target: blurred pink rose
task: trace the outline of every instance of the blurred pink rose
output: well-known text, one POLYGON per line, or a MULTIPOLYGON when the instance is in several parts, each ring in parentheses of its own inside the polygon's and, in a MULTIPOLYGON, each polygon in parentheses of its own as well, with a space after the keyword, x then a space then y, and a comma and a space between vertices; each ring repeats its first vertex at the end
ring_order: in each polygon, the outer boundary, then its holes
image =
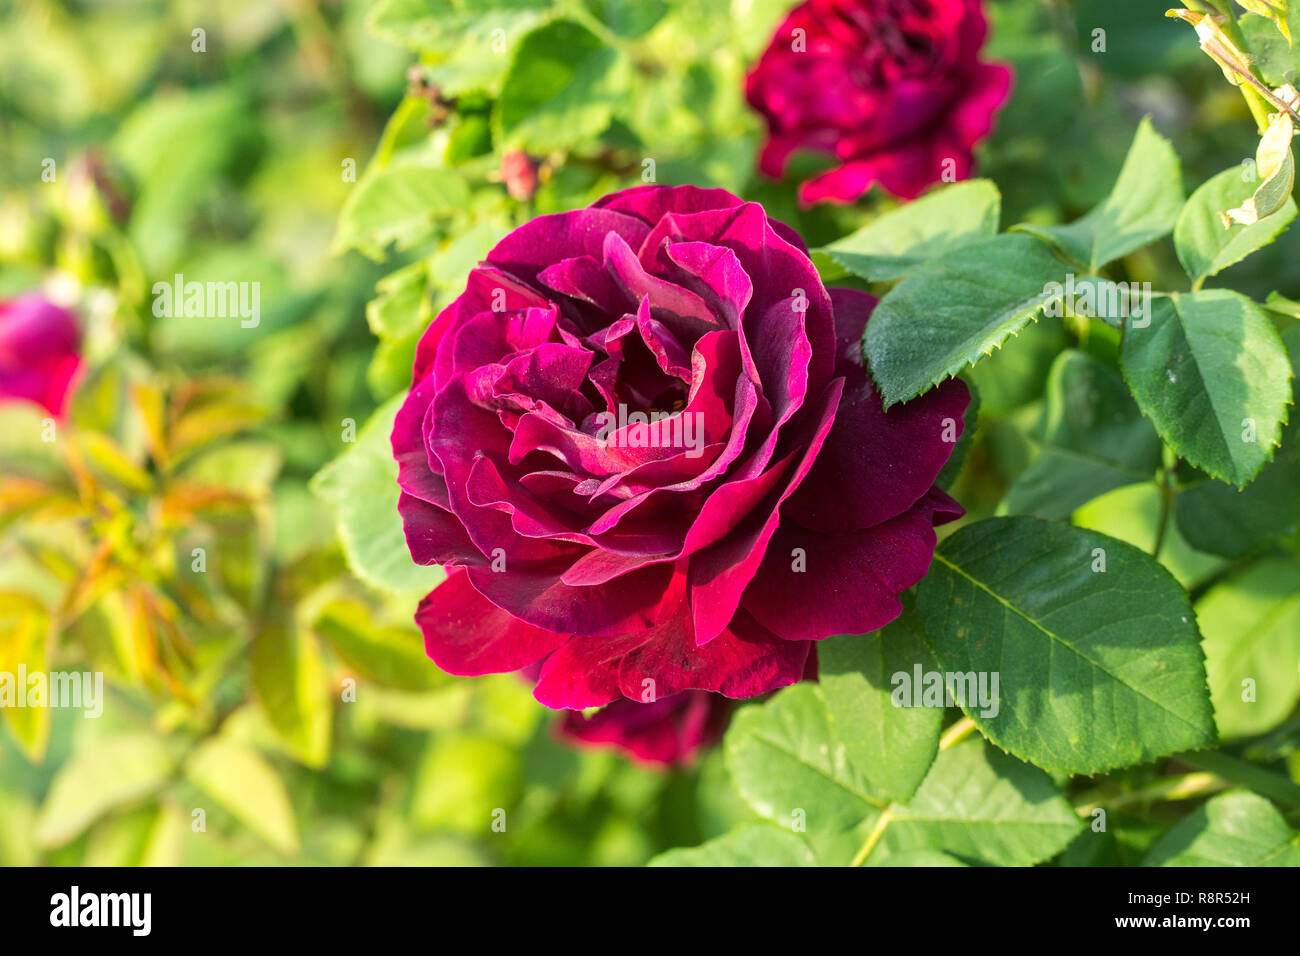
POLYGON ((70 312, 37 294, 27 294, 18 298, 0 302, 0 400, 25 399, 39 404, 56 417, 63 416, 75 380, 82 366, 79 350, 80 334, 76 321, 70 312))

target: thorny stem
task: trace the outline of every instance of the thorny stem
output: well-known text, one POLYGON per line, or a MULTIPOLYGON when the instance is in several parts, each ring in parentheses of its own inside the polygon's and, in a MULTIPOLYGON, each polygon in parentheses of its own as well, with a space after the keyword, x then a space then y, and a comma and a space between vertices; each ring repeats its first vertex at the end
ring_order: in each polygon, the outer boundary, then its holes
MULTIPOLYGON (((895 805, 891 803, 883 809, 874 826, 850 863, 850 867, 861 867, 879 842, 889 824, 894 818, 893 813, 895 805)), ((968 717, 964 717, 952 724, 942 736, 939 743, 939 749, 944 750, 963 739, 976 729, 974 722, 968 717)))
MULTIPOLYGON (((1271 90, 1249 69, 1244 72, 1230 63, 1231 70, 1238 75, 1250 85, 1241 87, 1241 92, 1256 122, 1258 131, 1262 135, 1269 127, 1267 103, 1275 107, 1276 111, 1286 112, 1299 122, 1300 116, 1288 105, 1275 96, 1271 90)), ((1246 47, 1245 39, 1233 14, 1231 0, 1212 0, 1213 4, 1224 16, 1223 30, 1228 37, 1240 50, 1246 47)))
POLYGON ((893 804, 883 810, 875 825, 851 862, 850 867, 861 867, 865 862, 883 835, 886 828, 893 818, 893 804))
POLYGON ((1081 795, 1081 802, 1074 807, 1077 813, 1086 817, 1098 808, 1113 810, 1131 806, 1166 801, 1193 799, 1225 789, 1232 784, 1217 774, 1206 772, 1196 772, 1181 775, 1162 778, 1129 792, 1108 796, 1100 788, 1081 795))
POLYGON ((967 736, 977 728, 974 722, 968 717, 964 717, 952 724, 942 736, 939 743, 939 750, 947 749, 967 736))
POLYGON ((1158 560, 1166 538, 1176 494, 1174 487, 1174 472, 1177 460, 1166 446, 1164 453, 1165 460, 1158 479, 1161 499, 1156 537, 1152 551, 1153 558, 1158 560))
MULTIPOLYGON (((1225 71, 1229 69, 1248 85, 1237 85, 1256 123, 1260 136, 1268 129, 1269 103, 1281 111, 1289 113, 1300 122, 1300 116, 1286 104, 1277 99, 1268 88, 1248 69, 1244 71, 1231 61, 1236 57, 1215 55, 1203 42, 1202 46, 1225 71)), ((1231 0, 1185 0, 1188 8, 1212 17, 1218 22, 1222 21, 1223 32, 1239 50, 1245 47, 1244 37, 1232 13, 1231 0)))

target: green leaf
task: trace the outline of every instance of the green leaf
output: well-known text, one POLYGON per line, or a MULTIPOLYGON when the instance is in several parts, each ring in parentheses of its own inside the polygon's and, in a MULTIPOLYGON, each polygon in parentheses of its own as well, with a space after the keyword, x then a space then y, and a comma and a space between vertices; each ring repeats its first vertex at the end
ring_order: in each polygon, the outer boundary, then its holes
POLYGON ((1174 227, 1174 240, 1178 257, 1189 277, 1197 283, 1240 261, 1256 250, 1270 243, 1287 227, 1297 214, 1296 202, 1288 198, 1282 209, 1249 226, 1235 224, 1226 229, 1220 215, 1225 210, 1239 206, 1254 194, 1255 183, 1246 181, 1244 167, 1233 167, 1214 176, 1195 191, 1182 210, 1174 227))
MULTIPOLYGON (((1283 36, 1275 23, 1265 17, 1252 13, 1246 13, 1240 17, 1239 24, 1246 43, 1245 50, 1250 54, 1252 64, 1259 70, 1259 74, 1270 88, 1276 88, 1288 82, 1293 82, 1300 67, 1300 47, 1296 47, 1283 36)), ((1287 17, 1287 24, 1293 40, 1300 37, 1300 6, 1290 2, 1287 17)))
POLYGON ((1291 867, 1300 866, 1300 835, 1289 827, 1279 811, 1268 800, 1245 791, 1232 791, 1216 796, 1184 818, 1157 842, 1143 862, 1143 866, 1244 866, 1291 867))
POLYGON ((522 148, 537 154, 569 149, 594 139, 609 125, 613 109, 625 93, 627 63, 588 29, 572 20, 560 19, 543 24, 522 38, 504 81, 495 115, 500 146, 522 148))
POLYGON ((1029 865, 1052 857, 1067 846, 1083 824, 1046 774, 987 746, 982 740, 969 739, 942 751, 913 799, 904 807, 895 807, 882 839, 891 854, 902 851, 937 850, 965 859, 1003 866, 1029 865))
POLYGON ((149 275, 175 262, 193 236, 192 221, 198 211, 223 185, 224 174, 242 157, 255 152, 259 136, 254 110, 237 83, 210 83, 198 88, 173 87, 146 98, 126 118, 120 121, 109 152, 124 164, 138 190, 130 213, 129 236, 149 275))
POLYGON ((1149 327, 1126 326, 1120 362, 1136 401, 1167 443, 1181 456, 1207 473, 1241 487, 1250 481, 1274 453, 1291 398, 1291 366, 1279 335, 1261 309, 1243 295, 1226 290, 1213 290, 1189 294, 1176 294, 1153 301, 1149 327))
POLYGON ((989 354, 1036 316, 1046 303, 1062 296, 1066 266, 1037 240, 1025 235, 1005 235, 952 250, 911 272, 878 303, 864 335, 865 353, 886 406, 915 397, 989 354))
MULTIPOLYGON (((1093 499, 1075 511, 1071 520, 1075 525, 1117 538, 1147 553, 1151 553, 1159 536, 1164 507, 1162 490, 1154 480, 1146 483, 1124 486, 1093 499)), ((1196 587, 1219 570, 1225 562, 1217 556, 1198 551, 1190 546, 1182 537, 1176 523, 1166 523, 1165 534, 1158 561, 1188 590, 1196 587)))
POLYGON ((454 95, 478 89, 494 94, 499 90, 502 75, 509 64, 510 53, 517 48, 521 37, 549 12, 551 5, 547 0, 379 0, 369 12, 369 26, 380 36, 420 52, 423 60, 431 64, 430 77, 443 93, 454 95))
POLYGON ((944 708, 900 707, 892 703, 893 675, 902 672, 910 676, 917 665, 926 671, 934 669, 934 661, 919 632, 919 624, 909 609, 880 631, 860 636, 839 636, 822 641, 818 647, 819 683, 834 735, 876 799, 907 801, 924 778, 937 753, 944 708))
POLYGON ((328 762, 331 737, 332 708, 323 659, 314 637, 297 629, 270 627, 257 635, 252 648, 252 682, 259 701, 271 724, 295 757, 307 766, 321 768, 328 762))
MULTIPOLYGON (((1280 446, 1274 457, 1245 489, 1237 489, 1223 482, 1205 479, 1182 490, 1175 501, 1175 515, 1178 529, 1187 542, 1205 552, 1237 559, 1282 536, 1295 534, 1300 523, 1300 496, 1295 492, 1300 485, 1300 421, 1293 420, 1284 428, 1280 446)), ((1300 352, 1300 325, 1293 325, 1283 336, 1293 367, 1300 352)))
POLYGON ((1207 673, 1219 731, 1226 737, 1253 735, 1269 730, 1289 714, 1300 699, 1300 567, 1293 560, 1263 559, 1211 588, 1195 606, 1204 639, 1207 673))
POLYGON ((338 253, 354 248, 377 260, 383 258, 385 249, 392 242, 401 250, 427 237, 437 219, 461 211, 469 202, 469 192, 465 181, 458 172, 409 161, 398 162, 366 175, 357 183, 344 202, 331 252, 338 253))
POLYGON ((930 573, 919 585, 916 608, 941 669, 955 673, 998 676, 1000 698, 989 708, 967 701, 961 707, 992 742, 1018 756, 1055 773, 1093 774, 1212 743, 1215 731, 1198 637, 1188 598, 1169 572, 1140 550, 1102 534, 1027 517, 989 519, 960 529, 939 546, 930 573))
POLYGON ((584 0, 585 6, 612 31, 620 36, 631 37, 641 36, 656 25, 668 11, 668 5, 662 0, 584 0))
POLYGON ((1240 490, 1223 482, 1206 479, 1180 492, 1175 502, 1175 517, 1182 536, 1197 549, 1231 558, 1242 557, 1282 535, 1294 534, 1300 522, 1300 443, 1296 423, 1290 423, 1285 430, 1281 446, 1275 456, 1249 485, 1240 490))
POLYGON ((811 831, 836 831, 855 825, 875 809, 875 800, 864 777, 850 763, 845 746, 835 737, 820 688, 807 683, 788 687, 763 704, 746 707, 736 715, 725 737, 726 763, 737 789, 758 814, 788 827, 801 822, 811 831))
POLYGON ((348 666, 365 678, 385 687, 414 692, 429 690, 445 685, 444 677, 428 658, 418 631, 408 628, 383 627, 374 622, 372 612, 358 601, 337 600, 324 607, 314 625, 315 629, 333 648, 348 666))
POLYGON ((893 281, 912 269, 963 245, 997 235, 1000 213, 1000 195, 995 185, 989 180, 971 180, 945 187, 884 214, 857 231, 818 250, 855 275, 874 281, 893 281))
POLYGON ((42 847, 57 847, 66 844, 109 810, 129 805, 158 791, 169 779, 175 768, 175 760, 163 740, 150 734, 131 733, 99 739, 75 754, 56 774, 36 822, 36 839, 42 847))
POLYGON ((1161 443, 1150 423, 1141 415, 1119 373, 1080 351, 1068 350, 1061 353, 1051 367, 1046 387, 1043 416, 1039 426, 1040 450, 1036 458, 1008 489, 1003 505, 1004 511, 1050 518, 1065 517, 1082 504, 1114 488, 1151 479, 1160 463, 1161 443))
POLYGON ((495 27, 507 22, 509 15, 529 11, 542 11, 548 8, 547 0, 379 0, 369 12, 369 26, 378 33, 394 42, 406 45, 418 51, 445 52, 455 48, 461 41, 464 31, 479 21, 488 20, 495 27))
POLYGON ((816 865, 812 852, 807 845, 792 832, 769 824, 750 824, 695 847, 674 849, 654 857, 647 865, 654 867, 719 867, 752 866, 807 867, 816 865))
POLYGON ((241 742, 225 737, 214 737, 204 742, 186 761, 185 773, 189 781, 206 793, 250 830, 285 855, 292 856, 299 852, 298 829, 288 792, 276 771, 255 749, 241 742))
POLYGON ((963 374, 978 391, 981 414, 986 414, 994 421, 1026 405, 1040 401, 1043 394, 1050 369, 1057 355, 1071 343, 1061 319, 1045 316, 1022 328, 1017 336, 1008 339, 990 357, 963 374))
POLYGON ((400 593, 429 592, 446 576, 441 568, 416 565, 409 556, 398 507, 397 465, 392 456, 389 438, 397 411, 405 397, 404 392, 385 403, 360 430, 353 445, 313 477, 310 485, 313 492, 332 506, 338 531, 349 566, 365 582, 384 591, 400 593))
POLYGON ((1170 143, 1155 131, 1148 118, 1142 120, 1110 196, 1080 219, 1067 225, 1047 226, 1021 224, 1014 228, 1039 237, 1053 244, 1065 255, 1091 272, 1167 234, 1174 226, 1184 199, 1179 161, 1170 143))
POLYGON ((62 426, 48 415, 44 408, 32 402, 18 401, 0 402, 0 467, 5 475, 22 475, 51 482, 65 482, 66 467, 61 459, 62 426))
POLYGON ((432 306, 428 293, 428 264, 422 260, 410 264, 386 276, 377 283, 378 295, 367 304, 366 315, 371 332, 382 340, 400 340, 422 332, 432 318, 432 306))

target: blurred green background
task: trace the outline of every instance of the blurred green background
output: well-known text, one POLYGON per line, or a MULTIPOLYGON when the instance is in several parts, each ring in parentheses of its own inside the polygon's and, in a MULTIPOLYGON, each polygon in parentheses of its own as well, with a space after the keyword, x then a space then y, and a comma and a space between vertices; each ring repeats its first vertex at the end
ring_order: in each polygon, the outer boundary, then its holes
MULTIPOLYGON (((104 671, 109 699, 96 721, 67 710, 6 711, 0 721, 0 864, 640 864, 662 850, 717 836, 752 816, 732 790, 718 749, 687 769, 660 773, 609 752, 566 747, 525 682, 508 675, 471 680, 444 677, 427 661, 410 616, 439 573, 411 565, 400 534, 387 433, 419 333, 494 239, 531 215, 572 207, 642 181, 644 158, 654 158, 659 182, 717 184, 763 203, 815 246, 848 233, 894 203, 875 194, 849 208, 797 209, 791 182, 764 183, 752 171, 761 125, 743 104, 743 74, 789 5, 771 0, 444 4, 414 0, 195 0, 191 2, 0 0, 0 298, 39 286, 77 306, 89 365, 60 444, 41 443, 36 409, 0 404, 0 669, 104 671), (559 9, 589 24, 593 57, 615 50, 604 107, 502 125, 501 92, 528 80, 482 50, 496 28, 514 43, 559 9), (151 315, 151 285, 179 273, 191 280, 260 282, 261 325, 151 315), (536 195, 512 196, 498 174, 502 154, 521 146, 540 164, 536 195), (435 189, 399 194, 394 186, 412 164, 441 171, 435 189)), ((990 3, 994 31, 987 55, 1016 66, 1016 89, 979 161, 1004 194, 1003 223, 1068 221, 1107 194, 1140 116, 1148 114, 1177 147, 1189 189, 1254 154, 1254 127, 1240 97, 1198 50, 1191 31, 1149 0, 990 3), (1106 30, 1105 53, 1092 51, 1097 27, 1106 30)), ((973 371, 981 414, 955 493, 975 518, 990 515, 1030 458, 1049 363, 1079 332, 1043 319, 973 371)), ((1079 521, 1149 548, 1159 505, 1155 485, 1133 485, 1088 505, 1079 521)), ((1215 279, 1254 296, 1300 296, 1295 232, 1215 279)), ((1186 284, 1168 240, 1128 257, 1121 277, 1178 290, 1186 284)), ((1164 560, 1193 589, 1225 563, 1172 540, 1164 560)), ((1271 745, 1294 764, 1300 729, 1271 745)))

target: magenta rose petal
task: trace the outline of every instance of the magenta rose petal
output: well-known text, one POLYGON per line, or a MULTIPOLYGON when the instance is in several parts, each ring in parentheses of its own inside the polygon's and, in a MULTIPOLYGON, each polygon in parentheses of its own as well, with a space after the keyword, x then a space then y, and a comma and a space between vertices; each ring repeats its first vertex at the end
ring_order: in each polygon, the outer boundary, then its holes
POLYGON ((551 568, 538 564, 507 573, 475 568, 469 569, 471 580, 478 590, 499 606, 507 607, 515 616, 536 626, 575 634, 605 636, 619 634, 643 622, 641 614, 659 603, 672 573, 672 565, 655 564, 599 585, 571 587, 563 583, 561 577, 577 556, 569 556, 567 562, 558 562, 551 568))
POLYGON ((398 510, 402 518, 405 535, 412 559, 420 565, 444 564, 463 565, 486 563, 486 559, 470 539, 463 525, 449 511, 402 491, 399 495, 398 510))
POLYGON ((492 249, 487 258, 489 264, 526 283, 544 286, 539 277, 545 267, 562 259, 586 256, 600 259, 609 236, 617 236, 627 245, 635 247, 643 242, 648 231, 647 223, 640 218, 613 210, 594 207, 539 217, 523 224, 504 238, 492 249))
POLYGON ((459 676, 473 676, 517 670, 538 661, 567 641, 567 636, 525 624, 492 604, 472 587, 465 572, 453 569, 443 583, 422 600, 416 614, 416 621, 424 637, 426 649, 431 659, 443 670, 459 676))
POLYGON ((927 496, 904 513, 872 528, 841 535, 829 535, 783 526, 773 538, 766 557, 742 598, 742 606, 770 631, 791 640, 817 640, 833 634, 860 634, 880 629, 902 611, 897 595, 920 581, 930 566, 935 544, 934 524, 952 518, 947 501, 927 496), (798 571, 791 555, 800 548, 804 558, 798 571))
POLYGON ((690 601, 697 644, 704 645, 714 639, 727 625, 740 603, 741 596, 760 564, 769 542, 779 523, 778 509, 807 473, 831 428, 841 395, 843 382, 837 379, 827 389, 821 403, 821 412, 799 459, 787 481, 765 499, 764 505, 734 533, 694 555, 690 566, 689 581, 690 601))
POLYGON ((615 211, 635 216, 648 225, 652 225, 669 215, 683 215, 717 209, 729 209, 740 205, 742 200, 723 189, 698 187, 689 185, 667 188, 651 184, 625 190, 605 196, 593 204, 593 208, 615 211))
POLYGON ((885 411, 875 389, 864 375, 842 400, 840 413, 807 477, 785 507, 785 515, 804 527, 828 533, 838 533, 871 527, 909 508, 929 490, 948 458, 964 427, 963 415, 969 402, 968 388, 957 379, 918 398, 885 411))
POLYGON ((912 507, 930 488, 949 457, 964 428, 964 414, 969 401, 969 390, 960 380, 952 380, 918 398, 885 411, 862 362, 860 341, 876 298, 860 291, 837 289, 831 293, 835 307, 838 356, 837 373, 846 376, 845 393, 836 422, 807 478, 785 506, 784 515, 806 528, 834 535, 873 526, 912 507))
POLYGON ((610 745, 647 764, 669 766, 689 763, 698 751, 720 739, 732 708, 725 697, 702 691, 689 691, 645 703, 624 699, 614 701, 589 717, 577 711, 568 711, 557 730, 563 739, 590 745, 610 745))
POLYGON ((430 459, 424 440, 424 420, 436 389, 432 377, 421 382, 410 392, 397 412, 391 437, 392 448, 399 468, 398 483, 402 490, 416 497, 447 508, 446 481, 430 468, 430 459))
MULTIPOLYGON (((536 681, 534 696, 541 703, 554 709, 583 709, 607 704, 622 697, 619 681, 619 666, 623 657, 641 644, 651 639, 651 632, 637 632, 613 637, 580 637, 572 639, 546 658, 536 681)), ((640 700, 640 693, 632 699, 640 700)))
POLYGON ((655 634, 655 639, 642 643, 623 657, 620 668, 620 686, 624 695, 632 699, 643 699, 651 680, 654 694, 661 697, 687 690, 708 690, 733 699, 743 699, 800 681, 805 668, 811 642, 780 639, 741 611, 731 626, 725 629, 704 647, 695 646, 689 623, 683 618, 676 618, 655 634))

